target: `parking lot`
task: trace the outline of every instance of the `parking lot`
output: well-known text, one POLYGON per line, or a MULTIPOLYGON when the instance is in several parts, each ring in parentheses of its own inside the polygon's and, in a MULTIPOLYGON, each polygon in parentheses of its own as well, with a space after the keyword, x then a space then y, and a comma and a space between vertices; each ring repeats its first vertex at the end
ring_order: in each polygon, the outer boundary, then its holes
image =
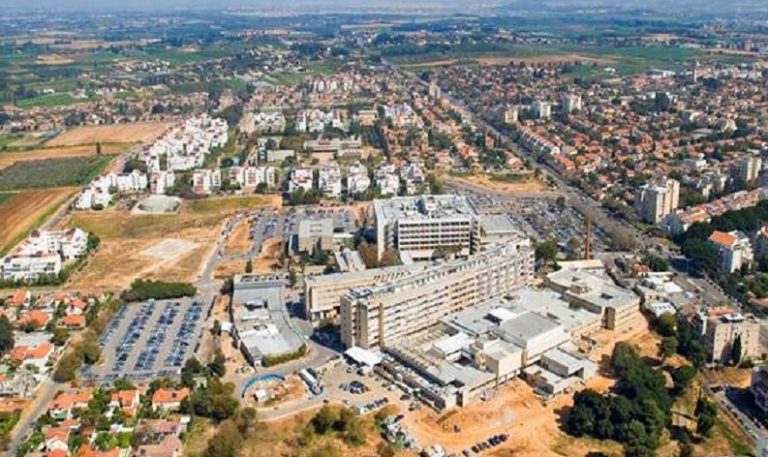
POLYGON ((357 224, 351 211, 341 208, 317 208, 313 209, 297 208, 292 208, 285 213, 263 211, 253 216, 251 232, 252 246, 252 252, 259 253, 262 249, 264 242, 271 238, 278 238, 288 241, 298 233, 298 225, 301 220, 317 220, 327 218, 334 219, 334 231, 351 233, 357 230, 357 224))
MULTIPOLYGON (((567 250, 570 239, 578 239, 580 247, 584 247, 585 217, 569 205, 562 206, 557 204, 554 200, 546 198, 522 198, 507 202, 506 207, 510 216, 521 225, 522 230, 529 236, 535 239, 542 240, 554 238, 563 249, 567 250)), ((602 228, 593 224, 592 229, 592 252, 604 252, 609 250, 606 242, 609 238, 602 228)))
POLYGON ((187 359, 193 354, 200 339, 203 323, 207 310, 200 303, 188 300, 151 301, 127 305, 117 313, 99 339, 99 343, 102 349, 101 363, 97 366, 83 368, 83 378, 92 380, 106 381, 124 377, 135 379, 143 379, 177 375, 187 359))

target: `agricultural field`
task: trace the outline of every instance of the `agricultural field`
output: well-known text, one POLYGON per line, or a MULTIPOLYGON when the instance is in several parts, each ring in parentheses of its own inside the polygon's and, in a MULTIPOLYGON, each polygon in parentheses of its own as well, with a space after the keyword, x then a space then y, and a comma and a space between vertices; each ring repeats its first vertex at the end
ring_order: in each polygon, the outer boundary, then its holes
MULTIPOLYGON (((15 152, 0 152, 0 170, 8 168, 17 163, 24 162, 45 160, 50 159, 94 156, 97 154, 95 145, 82 145, 78 146, 49 147, 26 150, 15 152)), ((128 145, 122 144, 104 144, 101 148, 102 154, 107 156, 120 154, 128 149, 128 145)))
POLYGON ((85 185, 98 175, 107 167, 114 157, 106 155, 62 158, 52 158, 41 160, 18 162, 0 171, 0 191, 17 190, 40 188, 80 186, 85 185))
POLYGON ((28 232, 39 226, 76 192, 77 188, 58 188, 54 189, 43 189, 14 193, 0 193, 0 218, 3 222, 0 226, 0 253, 6 252, 25 237, 28 232))
POLYGON ((143 122, 139 123, 120 124, 80 127, 69 130, 57 136, 46 142, 46 146, 68 146, 101 143, 107 144, 112 143, 144 143, 152 141, 159 136, 173 124, 165 122, 143 122))
POLYGON ((219 239, 224 225, 229 217, 239 211, 273 204, 273 199, 263 196, 223 198, 184 202, 179 214, 159 215, 131 215, 127 213, 109 210, 101 212, 77 213, 72 214, 65 225, 74 226, 95 233, 101 240, 100 247, 84 268, 70 279, 71 286, 78 289, 117 290, 127 287, 133 280, 139 278, 172 281, 193 281, 200 272, 201 268, 219 239), (188 249, 174 251, 167 255, 160 256, 152 254, 163 250, 170 243, 175 246, 187 246, 188 249))
POLYGON ((414 50, 400 54, 391 50, 395 55, 387 56, 385 50, 384 57, 402 67, 415 71, 427 70, 432 67, 458 64, 467 65, 483 65, 521 63, 545 65, 550 63, 555 64, 580 63, 586 68, 599 68, 612 67, 621 75, 630 75, 642 73, 654 68, 677 70, 682 68, 695 59, 703 62, 712 61, 718 62, 726 60, 730 62, 741 57, 741 62, 751 60, 750 56, 717 55, 709 54, 699 50, 665 46, 635 46, 619 47, 580 45, 530 45, 526 46, 510 45, 463 45, 444 50, 419 53, 414 50))

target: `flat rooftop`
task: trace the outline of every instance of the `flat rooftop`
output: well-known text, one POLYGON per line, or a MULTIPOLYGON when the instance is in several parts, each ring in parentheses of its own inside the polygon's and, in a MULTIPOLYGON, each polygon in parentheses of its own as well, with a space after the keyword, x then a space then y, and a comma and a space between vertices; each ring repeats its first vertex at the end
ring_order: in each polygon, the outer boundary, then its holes
POLYGON ((465 219, 476 216, 477 212, 467 197, 455 195, 424 195, 422 196, 410 196, 396 197, 389 199, 374 200, 374 210, 377 220, 386 224, 401 220, 437 220, 444 219, 448 220, 465 219))

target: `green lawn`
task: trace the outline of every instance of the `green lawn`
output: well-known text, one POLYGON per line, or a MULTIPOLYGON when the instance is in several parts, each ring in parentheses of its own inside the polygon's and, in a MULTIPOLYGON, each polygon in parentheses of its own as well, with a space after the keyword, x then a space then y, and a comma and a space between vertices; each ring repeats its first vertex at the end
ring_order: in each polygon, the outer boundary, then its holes
POLYGON ((333 74, 339 66, 339 62, 329 61, 325 62, 320 62, 310 66, 303 72, 279 72, 268 75, 278 83, 285 85, 294 85, 299 84, 305 80, 309 76, 323 76, 333 74))
POLYGON ((16 105, 21 108, 43 107, 47 107, 69 105, 88 101, 85 99, 76 98, 66 92, 62 94, 57 94, 40 96, 21 100, 17 100, 16 105))
POLYGON ((0 204, 4 203, 6 201, 11 197, 14 195, 11 193, 7 193, 0 192, 0 204))

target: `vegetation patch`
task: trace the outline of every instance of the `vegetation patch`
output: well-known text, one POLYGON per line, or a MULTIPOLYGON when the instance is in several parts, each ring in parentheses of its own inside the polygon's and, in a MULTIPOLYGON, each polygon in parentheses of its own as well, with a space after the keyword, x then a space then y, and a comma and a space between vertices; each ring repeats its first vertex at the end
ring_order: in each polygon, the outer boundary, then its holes
POLYGON ((10 167, 0 171, 0 191, 7 190, 59 187, 82 186, 88 183, 102 172, 112 160, 112 156, 87 156, 84 157, 57 158, 16 163, 10 167))

